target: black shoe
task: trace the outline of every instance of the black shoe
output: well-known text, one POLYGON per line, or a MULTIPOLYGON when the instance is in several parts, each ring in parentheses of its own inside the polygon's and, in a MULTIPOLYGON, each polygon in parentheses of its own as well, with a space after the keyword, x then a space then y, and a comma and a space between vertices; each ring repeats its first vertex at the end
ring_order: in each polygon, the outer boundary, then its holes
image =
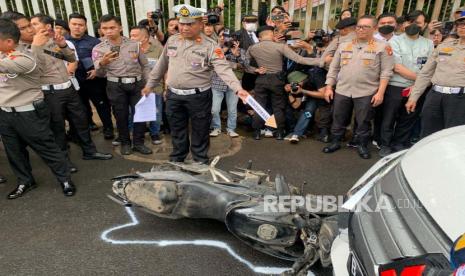
POLYGON ((284 132, 282 131, 277 131, 276 136, 276 138, 275 136, 276 140, 284 140, 284 132))
POLYGON ((9 193, 7 198, 10 199, 14 199, 18 198, 22 196, 29 191, 37 187, 37 184, 33 183, 35 184, 30 185, 26 185, 22 184, 18 185, 15 190, 14 190, 10 193, 9 193))
POLYGON ((67 196, 73 196, 76 192, 76 188, 72 182, 73 181, 70 181, 66 182, 60 183, 63 190, 64 195, 67 196))
POLYGON ((391 154, 392 152, 392 151, 391 147, 385 146, 381 146, 381 149, 379 151, 379 156, 381 157, 385 157, 391 154))
POLYGON ((0 176, 0 184, 5 183, 7 180, 4 176, 0 176))
POLYGON ((151 141, 153 145, 158 145, 162 144, 162 142, 159 135, 152 135, 151 137, 151 141))
POLYGON ((357 148, 359 156, 363 159, 370 159, 371 157, 371 155, 367 146, 368 145, 362 144, 360 144, 357 148))
POLYGON ((324 143, 329 143, 330 140, 329 135, 329 131, 325 128, 324 128, 320 130, 319 136, 317 140, 324 143))
POLYGON ((83 158, 85 160, 107 160, 112 159, 113 155, 108 153, 104 153, 96 152, 95 153, 88 155, 84 155, 83 158))
POLYGON ((353 148, 357 148, 359 143, 357 142, 356 138, 351 139, 347 144, 347 147, 353 148))
POLYGON ((152 154, 152 150, 144 145, 142 144, 140 145, 134 145, 133 150, 134 151, 138 152, 145 155, 152 154))
POLYGON ((340 142, 338 141, 334 141, 328 146, 323 148, 323 152, 326 153, 332 153, 340 149, 341 147, 340 142))
POLYGON ((122 155, 128 155, 132 154, 132 150, 130 145, 124 144, 125 145, 121 145, 120 151, 122 155))
POLYGON ((90 122, 89 129, 92 131, 97 131, 99 128, 96 124, 92 122, 91 124, 90 122))
POLYGON ((106 140, 110 140, 114 139, 115 135, 114 137, 114 133, 113 129, 104 129, 103 133, 104 135, 104 139, 106 140))
POLYGON ((260 140, 261 138, 261 132, 260 130, 256 130, 255 129, 253 138, 256 140, 260 140))

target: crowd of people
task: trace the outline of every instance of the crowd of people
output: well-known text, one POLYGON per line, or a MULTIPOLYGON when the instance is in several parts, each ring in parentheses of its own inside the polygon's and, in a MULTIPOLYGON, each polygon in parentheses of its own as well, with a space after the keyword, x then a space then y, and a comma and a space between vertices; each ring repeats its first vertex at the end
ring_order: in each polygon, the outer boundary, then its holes
MULTIPOLYGON (((72 196, 77 191, 69 175, 79 170, 69 157, 69 142, 74 141, 81 147, 84 160, 109 160, 112 154, 98 152, 90 134, 99 128, 92 118, 95 109, 100 119, 104 138, 119 147, 122 155, 154 153, 145 144, 146 131, 150 134, 151 144, 156 145, 163 143, 163 135, 170 135, 173 146, 170 161, 183 163, 190 151, 194 162, 209 163, 208 152, 210 140, 221 135, 223 113, 226 117, 225 133, 233 139, 239 136, 238 125, 253 132, 252 137, 259 141, 264 135, 296 144, 316 131, 316 139, 324 144, 323 153, 332 153, 340 149, 342 142, 348 139, 347 146, 356 148, 360 158, 371 158, 369 143, 374 143, 382 157, 410 147, 420 139, 442 129, 465 124, 465 6, 453 12, 454 22, 428 21, 427 15, 419 10, 400 17, 392 13, 384 13, 376 18, 368 14, 356 19, 350 10, 343 10, 334 31, 329 32, 319 29, 303 35, 299 22, 293 22, 286 10, 280 6, 273 7, 267 16, 243 15, 240 30, 235 32, 223 26, 222 6, 207 11, 187 5, 174 6, 177 17, 166 20, 166 32, 162 32, 159 12, 149 12, 146 19, 130 29, 130 37, 123 37, 121 19, 113 15, 103 15, 96 26, 96 38, 87 34, 87 17, 77 13, 70 14, 67 21, 40 14, 29 17, 17 12, 7 11, 0 15, 0 133, 10 165, 19 185, 8 195, 9 199, 17 198, 37 186, 32 175, 27 146, 37 152, 51 169, 61 185, 66 196, 72 196), (134 122, 135 106, 141 98, 155 92, 156 120, 152 122, 134 122), (247 104, 250 96, 276 118, 276 129, 265 126, 263 118, 247 104), (116 120, 116 137, 112 117, 116 120)), ((0 176, 0 183, 7 180, 0 176)))

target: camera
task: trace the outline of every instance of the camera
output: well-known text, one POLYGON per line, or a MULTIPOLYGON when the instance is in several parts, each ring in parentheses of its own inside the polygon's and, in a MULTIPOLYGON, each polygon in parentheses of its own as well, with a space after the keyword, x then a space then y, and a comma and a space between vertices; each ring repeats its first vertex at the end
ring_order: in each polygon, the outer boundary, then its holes
POLYGON ((313 40, 315 43, 317 47, 324 47, 325 43, 324 44, 324 39, 326 36, 325 30, 319 29, 315 31, 315 36, 314 34, 313 40))
POLYGON ((232 32, 228 29, 226 29, 223 31, 224 41, 224 46, 228 48, 232 48, 234 46, 234 42, 238 41, 237 40, 237 36, 236 33, 230 33, 232 32))
POLYGON ((207 23, 210 24, 214 25, 220 23, 220 21, 221 9, 217 7, 218 8, 210 9, 209 9, 206 15, 207 19, 207 23))
POLYGON ((294 82, 292 83, 291 84, 291 93, 293 94, 297 94, 297 90, 298 91, 300 86, 299 83, 294 82))
POLYGON ((154 22, 156 24, 160 23, 159 22, 163 17, 163 15, 160 9, 156 9, 158 10, 152 11, 151 18, 154 22))
POLYGON ((442 27, 446 33, 450 33, 453 30, 454 26, 454 22, 452 21, 442 22, 442 27))

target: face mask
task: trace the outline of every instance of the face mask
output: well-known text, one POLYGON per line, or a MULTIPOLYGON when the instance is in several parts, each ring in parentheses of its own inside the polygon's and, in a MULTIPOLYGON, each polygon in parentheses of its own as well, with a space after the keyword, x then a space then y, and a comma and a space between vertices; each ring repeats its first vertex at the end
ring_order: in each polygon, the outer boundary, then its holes
POLYGON ((257 28, 257 25, 254 23, 245 23, 245 30, 249 32, 256 32, 257 28))
POLYGON ((391 33, 394 32, 395 28, 394 26, 390 25, 384 25, 378 28, 379 33, 386 35, 391 33))
POLYGON ((412 24, 408 26, 405 29, 405 33, 410 36, 414 36, 420 33, 421 29, 417 24, 412 24))

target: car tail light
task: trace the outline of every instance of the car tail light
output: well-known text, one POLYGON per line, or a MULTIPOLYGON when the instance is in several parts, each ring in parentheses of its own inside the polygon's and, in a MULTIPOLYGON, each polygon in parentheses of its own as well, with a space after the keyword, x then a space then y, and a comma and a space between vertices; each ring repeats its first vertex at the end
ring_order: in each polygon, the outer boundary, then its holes
POLYGON ((433 254, 429 254, 413 258, 406 258, 387 264, 379 266, 379 276, 412 276, 435 275, 442 275, 443 272, 451 272, 450 268, 450 264, 446 258, 442 254, 433 254))

